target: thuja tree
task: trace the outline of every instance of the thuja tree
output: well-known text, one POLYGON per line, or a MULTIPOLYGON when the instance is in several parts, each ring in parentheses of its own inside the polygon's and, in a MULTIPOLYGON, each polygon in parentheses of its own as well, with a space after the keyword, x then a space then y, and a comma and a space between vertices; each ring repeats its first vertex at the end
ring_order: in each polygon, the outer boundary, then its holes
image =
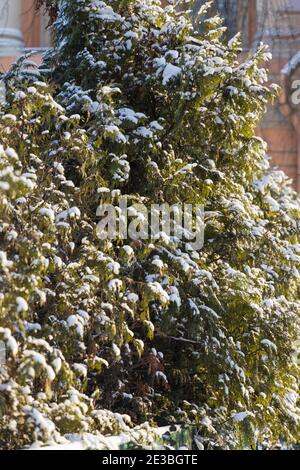
POLYGON ((294 348, 299 328, 300 208, 297 197, 282 172, 270 170, 264 142, 255 136, 255 128, 267 104, 277 91, 266 86, 266 72, 258 65, 269 57, 263 47, 241 64, 239 38, 222 43, 223 27, 219 17, 208 19, 203 10, 192 24, 188 12, 180 12, 171 4, 163 10, 157 0, 117 1, 61 0, 54 27, 55 45, 37 71, 28 58, 22 60, 5 76, 7 103, 1 107, 0 131, 1 143, 0 180, 1 252, 0 338, 7 349, 7 362, 1 365, 0 406, 0 445, 5 448, 19 448, 27 444, 59 441, 64 434, 88 432, 112 434, 147 421, 154 427, 173 423, 194 424, 198 432, 197 445, 202 448, 274 447, 280 438, 295 443, 299 434, 298 382, 299 372, 294 348), (129 203, 191 203, 205 206, 205 244, 201 250, 191 250, 189 245, 162 234, 157 240, 100 240, 97 235, 97 208, 100 202, 117 205, 120 194, 128 196, 129 203))

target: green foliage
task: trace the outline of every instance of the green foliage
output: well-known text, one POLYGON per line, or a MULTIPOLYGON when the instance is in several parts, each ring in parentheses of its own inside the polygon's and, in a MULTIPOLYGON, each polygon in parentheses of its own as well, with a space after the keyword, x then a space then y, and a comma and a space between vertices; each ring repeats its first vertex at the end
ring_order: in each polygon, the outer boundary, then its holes
POLYGON ((269 56, 263 47, 241 64, 239 38, 222 43, 222 22, 217 18, 206 20, 201 28, 195 29, 187 13, 178 13, 171 4, 164 11, 156 0, 118 1, 62 0, 54 28, 55 48, 47 54, 39 70, 32 70, 26 57, 4 77, 7 87, 7 103, 0 111, 0 157, 0 339, 7 345, 8 362, 0 367, 0 447, 17 448, 34 443, 59 442, 65 433, 120 433, 120 413, 128 414, 135 425, 147 420, 153 425, 180 423, 198 425, 198 445, 207 448, 253 447, 260 441, 267 447, 275 445, 279 438, 295 443, 300 433, 298 400, 299 370, 292 352, 299 333, 299 234, 300 205, 284 173, 270 170, 264 143, 255 136, 255 128, 267 104, 277 91, 266 86, 266 73, 260 66, 269 56), (204 203, 206 214, 206 241, 202 250, 190 251, 184 242, 177 246, 167 237, 152 241, 99 241, 96 232, 96 209, 101 201, 116 204, 121 193, 134 202, 204 203))

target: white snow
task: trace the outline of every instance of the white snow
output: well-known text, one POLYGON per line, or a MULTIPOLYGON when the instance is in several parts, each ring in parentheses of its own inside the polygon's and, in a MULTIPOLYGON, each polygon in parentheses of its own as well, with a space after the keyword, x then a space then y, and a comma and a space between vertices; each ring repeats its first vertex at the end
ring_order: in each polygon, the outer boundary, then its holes
POLYGON ((43 431, 49 436, 55 431, 55 427, 54 423, 47 418, 43 416, 43 414, 35 408, 30 408, 29 406, 25 406, 27 407, 24 407, 24 411, 28 413, 33 419, 37 427, 41 429, 43 431))
POLYGON ((67 319, 67 324, 69 328, 75 328, 76 331, 79 337, 82 338, 84 333, 84 319, 79 315, 70 315, 67 319))
POLYGON ((7 341, 6 344, 7 349, 11 352, 12 356, 16 356, 18 351, 18 345, 14 337, 12 336, 10 336, 7 341))
POLYGON ((17 121, 17 117, 15 115, 11 114, 7 114, 1 117, 3 118, 1 119, 8 120, 15 122, 17 121))
POLYGON ((120 348, 114 343, 113 342, 112 348, 114 353, 116 357, 120 357, 121 353, 120 348))
POLYGON ((62 221, 66 220, 67 218, 74 219, 78 219, 81 217, 81 213, 79 208, 77 207, 73 207, 59 213, 56 217, 55 219, 56 223, 62 221))
POLYGON ((125 108, 121 108, 117 111, 118 117, 122 120, 126 120, 131 122, 135 124, 137 124, 140 119, 145 118, 146 120, 146 115, 142 113, 136 112, 133 110, 129 108, 123 107, 125 108))
POLYGON ((128 257, 132 257, 134 255, 134 251, 131 246, 127 245, 125 245, 121 248, 124 250, 128 257))
POLYGON ((139 298, 139 297, 136 293, 130 292, 132 293, 128 293, 127 296, 128 301, 134 303, 138 302, 139 298))
POLYGON ((59 372, 62 366, 62 362, 61 358, 58 357, 56 358, 52 361, 52 366, 56 374, 59 372))
POLYGON ((55 218, 55 216, 54 211, 50 208, 42 208, 39 210, 39 214, 46 217, 50 219, 50 221, 54 222, 55 218))
POLYGON ((31 86, 27 88, 27 92, 30 94, 35 95, 37 93, 37 89, 33 86, 31 86))
POLYGON ((181 299, 177 287, 173 286, 172 285, 169 289, 169 295, 170 301, 175 303, 176 304, 179 309, 181 305, 181 299))
POLYGON ((15 91, 15 96, 16 100, 22 100, 26 98, 26 94, 22 91, 17 91, 16 93, 15 91))
POLYGON ((123 283, 122 282, 120 279, 111 279, 108 284, 108 288, 110 291, 117 292, 121 290, 122 288, 123 283))
POLYGON ((181 68, 170 63, 168 63, 164 69, 163 74, 163 85, 166 85, 169 81, 174 79, 181 75, 182 71, 182 69, 181 68))
POLYGON ((158 381, 158 382, 167 383, 168 383, 168 381, 166 375, 161 371, 157 371, 155 375, 155 376, 158 381))
POLYGON ((12 266, 13 264, 13 262, 8 260, 7 257, 7 253, 3 251, 0 251, 0 265, 4 268, 8 268, 12 266))
POLYGON ((248 418, 249 417, 254 417, 254 414, 251 412, 247 411, 243 411, 243 412, 236 413, 233 417, 233 421, 236 422, 241 422, 248 418))
POLYGON ((153 137, 153 131, 150 129, 144 126, 140 126, 142 127, 137 128, 135 132, 135 134, 144 138, 149 138, 149 139, 153 137))
POLYGON ((73 366, 74 370, 76 371, 78 375, 84 377, 84 379, 87 375, 87 366, 83 364, 78 363, 74 363, 73 366))
POLYGON ((0 189, 3 191, 8 191, 10 189, 10 185, 9 183, 4 181, 0 181, 0 189))
POLYGON ((125 136, 116 125, 106 125, 105 127, 105 131, 108 136, 113 137, 115 138, 117 142, 122 143, 127 143, 127 139, 125 136))
POLYGON ((17 297, 16 300, 17 307, 17 311, 18 313, 22 312, 26 312, 28 309, 28 305, 26 300, 22 297, 17 297))
POLYGON ((271 341, 267 339, 263 339, 261 342, 261 344, 269 349, 274 350, 272 351, 277 352, 277 346, 271 341))
POLYGON ((115 13, 111 6, 107 6, 102 2, 99 2, 99 4, 96 0, 94 3, 97 8, 99 8, 97 12, 97 16, 102 20, 108 22, 122 21, 122 17, 119 14, 115 13), (106 6, 104 6, 100 8, 99 7, 100 4, 104 5, 106 6))
POLYGON ((155 266, 159 269, 161 269, 165 266, 164 265, 163 261, 156 257, 156 258, 152 260, 151 264, 154 266, 155 266))
POLYGON ((168 294, 163 288, 160 283, 155 281, 156 282, 149 282, 148 285, 152 292, 156 294, 159 299, 163 304, 167 304, 168 303, 170 299, 168 294))

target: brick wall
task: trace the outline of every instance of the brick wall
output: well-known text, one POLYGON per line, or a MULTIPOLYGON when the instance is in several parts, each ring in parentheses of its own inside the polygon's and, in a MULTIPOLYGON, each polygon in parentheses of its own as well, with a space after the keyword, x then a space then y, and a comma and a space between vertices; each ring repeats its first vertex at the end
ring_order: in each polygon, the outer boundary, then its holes
POLYGON ((273 166, 277 166, 293 179, 295 188, 300 192, 300 134, 293 116, 293 111, 290 107, 290 103, 291 89, 286 89, 291 83, 294 77, 290 77, 284 84, 283 79, 282 71, 292 58, 300 49, 300 0, 281 0, 281 4, 278 0, 272 2, 268 2, 273 4, 274 10, 271 18, 269 18, 261 34, 261 38, 265 43, 269 44, 273 57, 272 62, 268 65, 270 78, 270 82, 274 82, 283 86, 281 98, 272 105, 263 119, 257 133, 268 143, 268 152, 272 159, 273 166), (276 12, 276 5, 280 6, 280 10, 276 12), (283 107, 283 94, 286 98, 283 107))
MULTIPOLYGON (((237 0, 238 12, 246 11, 247 18, 237 18, 238 30, 243 26, 243 42, 246 49, 254 48, 261 40, 269 45, 274 58, 267 66, 270 76, 270 82, 281 84, 282 80, 282 69, 300 49, 300 0, 237 0)), ((268 109, 256 133, 268 143, 268 153, 272 160, 273 165, 280 168, 293 180, 295 188, 300 192, 300 118, 293 116, 288 106, 282 106, 279 99, 272 105, 268 109), (295 120, 299 125, 295 125, 295 120)), ((166 4, 166 0, 161 1, 166 4)), ((289 94, 290 90, 285 90, 289 94)))

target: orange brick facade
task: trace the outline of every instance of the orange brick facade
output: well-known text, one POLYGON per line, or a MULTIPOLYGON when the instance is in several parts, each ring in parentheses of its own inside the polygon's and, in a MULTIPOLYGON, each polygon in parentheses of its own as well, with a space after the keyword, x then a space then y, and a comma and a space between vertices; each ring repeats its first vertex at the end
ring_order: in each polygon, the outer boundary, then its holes
POLYGON ((277 166, 293 179, 295 188, 300 192, 300 127, 297 123, 297 110, 294 110, 291 101, 292 91, 292 85, 295 75, 296 70, 284 73, 284 69, 289 70, 291 62, 300 49, 300 0, 292 0, 290 1, 282 2, 280 11, 275 15, 266 28, 261 34, 263 41, 269 44, 273 57, 272 61, 269 65, 270 81, 280 84, 282 88, 280 99, 276 101, 275 105, 269 107, 267 114, 262 121, 258 133, 268 144, 268 152, 272 159, 273 165, 277 166))
POLYGON ((28 47, 39 47, 41 44, 41 13, 36 12, 34 5, 33 0, 22 0, 21 5, 21 29, 23 36, 25 45, 28 47))
MULTIPOLYGON (((262 15, 262 8, 266 0, 248 0, 247 9, 247 17, 244 28, 250 48, 257 42, 259 32, 262 40, 270 44, 274 56, 270 66, 271 81, 283 84, 283 93, 281 98, 275 105, 270 107, 257 133, 267 141, 269 152, 274 164, 279 166, 294 180, 295 186, 300 192, 300 114, 290 103, 291 87, 293 75, 297 75, 297 70, 293 70, 290 76, 283 76, 282 70, 300 49, 300 0, 267 0, 274 11, 280 5, 280 12, 267 19, 266 24, 261 29, 262 15), (280 28, 280 34, 273 34, 280 28), (281 5, 289 5, 283 9, 281 5)), ((34 6, 34 0, 0 0, 0 62, 0 71, 5 71, 25 48, 34 48, 47 47, 50 43, 49 36, 46 32, 45 26, 46 22, 44 16, 36 12, 34 6), (5 52, 6 44, 9 46, 10 42, 15 46, 7 48, 7 53, 5 52), (9 14, 2 9, 8 4, 9 14)), ((34 60, 40 61, 40 52, 38 48, 34 60)), ((166 4, 167 0, 162 0, 162 4, 166 4)), ((244 0, 236 0, 240 2, 244 0)))
MULTIPOLYGON (((294 77, 300 80, 300 59, 299 61, 299 74, 298 67, 287 76, 283 75, 283 70, 300 50, 300 0, 236 0, 238 14, 243 10, 242 6, 246 4, 246 18, 237 18, 237 25, 243 25, 244 44, 247 49, 252 50, 261 40, 269 45, 274 58, 268 65, 270 76, 270 81, 280 84, 282 88, 282 93, 280 98, 274 105, 270 106, 256 133, 268 143, 268 152, 272 160, 273 165, 279 167, 293 180, 295 188, 300 192, 300 103, 299 106, 299 118, 297 109, 291 104, 292 85, 294 77)), ((166 4, 167 0, 162 1, 166 4)))

